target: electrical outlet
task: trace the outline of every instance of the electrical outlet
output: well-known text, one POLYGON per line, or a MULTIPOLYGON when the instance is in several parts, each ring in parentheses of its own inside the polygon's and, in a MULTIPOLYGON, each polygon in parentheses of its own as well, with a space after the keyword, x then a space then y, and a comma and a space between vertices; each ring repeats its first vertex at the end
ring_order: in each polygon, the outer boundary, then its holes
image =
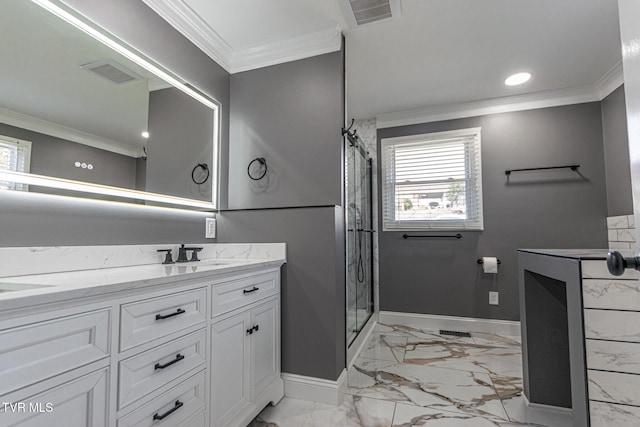
POLYGON ((497 292, 490 291, 489 294, 489 304, 492 305, 499 305, 499 293, 497 292))
POLYGON ((205 238, 215 238, 216 236, 216 218, 206 218, 205 224, 206 226, 205 238))

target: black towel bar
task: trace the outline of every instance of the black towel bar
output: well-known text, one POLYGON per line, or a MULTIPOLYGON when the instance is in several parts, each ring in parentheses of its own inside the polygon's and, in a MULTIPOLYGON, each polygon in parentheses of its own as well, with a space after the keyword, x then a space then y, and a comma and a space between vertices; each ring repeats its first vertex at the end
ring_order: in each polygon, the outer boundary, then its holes
POLYGON ((555 166, 549 167, 529 168, 519 169, 505 170, 505 175, 509 176, 513 172, 535 171, 540 170, 562 169, 569 168, 573 171, 575 171, 581 166, 579 165, 567 165, 565 166, 555 166))
POLYGON ((459 233, 458 233, 454 235, 411 235, 403 234, 402 237, 403 239, 414 238, 450 238, 461 239, 463 236, 459 233))

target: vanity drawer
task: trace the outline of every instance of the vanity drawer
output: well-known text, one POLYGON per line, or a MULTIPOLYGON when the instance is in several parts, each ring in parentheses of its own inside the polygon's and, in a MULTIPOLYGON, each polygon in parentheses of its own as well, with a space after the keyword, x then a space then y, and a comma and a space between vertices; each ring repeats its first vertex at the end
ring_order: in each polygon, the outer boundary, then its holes
POLYGON ((137 427, 182 426, 188 420, 193 417, 199 412, 205 410, 205 377, 206 371, 202 371, 194 376, 166 392, 162 396, 139 408, 118 420, 117 427, 137 427))
POLYGON ((183 292, 133 303, 121 305, 120 338, 120 352, 154 340, 197 324, 202 323, 206 320, 206 289, 199 289, 183 292))
POLYGON ((229 312, 237 308, 241 307, 270 296, 277 294, 279 290, 279 272, 271 272, 263 274, 240 279, 213 285, 212 288, 212 317, 229 312))
POLYGON ((109 356, 110 328, 111 311, 109 309, 58 318, 0 331, 0 396, 9 392, 99 360, 109 356))
POLYGON ((206 358, 206 334, 204 329, 173 341, 165 345, 158 347, 120 362, 119 375, 119 408, 121 409, 149 393, 159 388, 193 369, 204 366, 206 358))

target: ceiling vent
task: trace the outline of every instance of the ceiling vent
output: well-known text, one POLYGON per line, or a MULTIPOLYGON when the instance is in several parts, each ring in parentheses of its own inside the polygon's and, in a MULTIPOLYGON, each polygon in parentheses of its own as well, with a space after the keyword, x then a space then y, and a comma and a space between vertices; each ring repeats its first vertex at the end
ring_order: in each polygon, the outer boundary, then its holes
POLYGON ((340 0, 341 7, 346 18, 352 28, 371 23, 401 17, 402 11, 400 0, 340 0))
POLYGON ((124 66, 110 59, 105 59, 81 65, 83 69, 93 73, 113 83, 122 84, 142 79, 142 77, 124 66))

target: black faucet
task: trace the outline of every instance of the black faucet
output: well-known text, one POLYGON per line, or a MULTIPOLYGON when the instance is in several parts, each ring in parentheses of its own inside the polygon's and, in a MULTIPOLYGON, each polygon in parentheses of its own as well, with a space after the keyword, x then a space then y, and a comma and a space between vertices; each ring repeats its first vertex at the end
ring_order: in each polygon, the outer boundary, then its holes
POLYGON ((183 244, 182 243, 179 249, 178 258, 176 262, 183 263, 183 262, 196 261, 200 261, 198 258, 197 253, 201 251, 204 248, 200 247, 187 247, 183 244), (190 259, 187 259, 187 251, 192 251, 192 255, 190 259))

